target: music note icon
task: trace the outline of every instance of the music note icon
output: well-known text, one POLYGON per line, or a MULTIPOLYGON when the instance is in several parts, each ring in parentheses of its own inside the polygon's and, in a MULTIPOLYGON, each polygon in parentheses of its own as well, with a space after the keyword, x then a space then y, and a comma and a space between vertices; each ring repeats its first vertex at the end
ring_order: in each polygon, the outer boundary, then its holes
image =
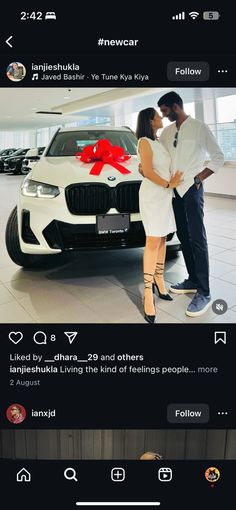
POLYGON ((37 74, 39 73, 34 73, 32 77, 32 81, 37 80, 38 80, 39 75, 37 74))

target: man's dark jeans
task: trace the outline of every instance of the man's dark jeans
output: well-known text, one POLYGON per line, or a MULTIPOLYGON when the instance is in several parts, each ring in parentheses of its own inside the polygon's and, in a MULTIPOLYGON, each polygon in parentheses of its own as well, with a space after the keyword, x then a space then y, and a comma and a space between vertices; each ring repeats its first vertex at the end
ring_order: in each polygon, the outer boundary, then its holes
POLYGON ((204 194, 203 185, 201 184, 199 190, 194 183, 181 199, 176 188, 175 191, 175 198, 173 198, 173 205, 177 229, 177 234, 182 246, 183 255, 185 260, 186 267, 189 275, 189 279, 196 284, 197 291, 201 294, 206 295, 210 295, 209 284, 209 261, 207 240, 205 228, 203 220, 204 216, 204 194))

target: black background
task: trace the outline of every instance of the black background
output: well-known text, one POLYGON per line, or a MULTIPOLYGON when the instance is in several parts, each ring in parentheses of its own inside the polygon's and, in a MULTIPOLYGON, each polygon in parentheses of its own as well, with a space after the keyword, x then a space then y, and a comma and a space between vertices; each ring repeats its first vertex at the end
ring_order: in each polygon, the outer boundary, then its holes
MULTIPOLYGON (((32 54, 26 55, 22 58, 22 54, 15 51, 14 56, 4 55, 1 56, 1 67, 3 71, 1 76, 0 87, 18 88, 59 87, 67 88, 80 87, 123 87, 127 88, 132 87, 157 87, 161 86, 176 87, 234 87, 236 84, 236 75, 235 58, 231 56, 226 57, 221 55, 221 57, 208 55, 203 56, 199 54, 193 57, 183 53, 180 58, 174 58, 171 54, 163 56, 156 55, 155 57, 143 58, 138 53, 132 56, 128 53, 122 56, 101 54, 95 58, 92 55, 86 56, 79 54, 73 57, 69 54, 56 57, 49 56, 47 57, 37 56, 32 54), (174 82, 167 79, 167 66, 169 62, 181 61, 185 62, 200 61, 210 62, 210 75, 208 81, 189 81, 182 79, 174 82), (51 80, 32 80, 33 73, 38 71, 31 71, 32 62, 40 66, 46 62, 51 65, 58 63, 64 65, 74 62, 80 66, 80 71, 46 71, 44 72, 51 75, 62 73, 72 74, 81 73, 87 77, 83 80, 67 81, 51 80), (18 61, 23 63, 26 68, 27 73, 24 79, 20 82, 15 83, 9 80, 5 74, 8 64, 13 61, 18 61), (92 73, 97 74, 105 73, 111 75, 123 73, 133 75, 137 73, 149 76, 149 79, 142 82, 134 79, 126 81, 120 80, 112 80, 106 81, 101 79, 94 81, 91 76, 92 73), (225 69, 229 69, 227 74, 219 74, 217 69, 225 69)), ((41 77, 44 71, 39 71, 41 77)))
MULTIPOLYGON (((128 71, 149 73, 151 78, 147 86, 171 85, 166 79, 166 66, 169 61, 180 60, 206 60, 211 64, 210 81, 203 86, 235 86, 235 5, 207 2, 187 5, 187 10, 218 10, 223 14, 218 22, 205 22, 199 19, 182 22, 171 22, 171 16, 185 9, 185 5, 150 2, 139 6, 137 2, 127 7, 127 2, 77 3, 60 5, 23 3, 15 10, 10 2, 2 4, 0 23, 1 86, 17 86, 5 78, 5 67, 12 61, 23 61, 28 66, 31 61, 46 61, 79 59, 83 72, 87 65, 88 72, 122 72, 128 71), (18 21, 21 10, 56 10, 58 17, 56 24, 27 21, 18 21), (98 36, 108 39, 139 39, 138 47, 97 47, 98 36), (216 66, 231 68, 227 75, 217 75, 216 66), (13 34, 13 49, 9 48, 4 41, 13 34), (140 67, 136 71, 136 61, 140 67)), ((17 469, 23 467, 21 462, 0 462, 1 478, 1 497, 8 509, 56 508, 60 510, 76 508, 74 502, 81 494, 84 499, 149 500, 160 496, 164 508, 209 509, 234 507, 234 486, 235 462, 212 462, 223 472, 220 481, 212 488, 204 478, 204 470, 211 465, 197 462, 167 463, 171 467, 175 467, 175 478, 173 484, 156 484, 156 463, 121 463, 123 467, 132 466, 132 471, 125 484, 110 485, 109 476, 110 462, 81 462, 79 494, 73 483, 68 485, 57 475, 60 463, 38 462, 30 464, 24 461, 24 467, 33 466, 39 482, 15 485, 15 474, 17 469)), ((165 325, 152 328, 148 326, 125 326, 119 344, 123 343, 122 351, 140 351, 140 345, 144 346, 150 356, 162 349, 162 356, 174 361, 199 359, 206 364, 226 366, 228 371, 224 377, 196 379, 188 386, 184 377, 182 385, 175 386, 177 378, 165 379, 168 397, 167 401, 183 401, 183 397, 191 394, 191 400, 211 402, 211 409, 216 410, 217 405, 231 408, 232 413, 222 426, 235 426, 234 410, 234 371, 233 340, 235 336, 235 325, 218 325, 217 329, 231 332, 228 346, 219 345, 213 349, 212 342, 213 327, 206 325, 165 325), (184 343, 184 350, 180 349, 181 335, 184 343)), ((147 426, 146 419, 137 420, 135 413, 142 397, 151 408, 162 408, 162 396, 159 391, 149 393, 150 386, 146 377, 134 377, 131 389, 127 386, 109 402, 109 411, 114 413, 113 419, 105 413, 101 419, 101 407, 108 396, 109 380, 102 386, 97 377, 92 376, 89 385, 71 395, 71 401, 82 404, 86 399, 86 391, 97 413, 93 413, 92 428, 96 428, 103 421, 106 427, 112 420, 123 427, 135 424, 135 428, 147 426), (126 420, 118 417, 120 409, 126 420)), ((115 352, 120 326, 98 326, 93 333, 91 327, 79 326, 85 351, 86 334, 90 345, 96 346, 96 353, 106 344, 115 352), (110 327, 109 337, 105 341, 104 331, 110 327)), ((1 325, 1 334, 1 427, 10 427, 3 415, 11 396, 6 390, 6 370, 5 353, 9 348, 7 334, 14 326, 1 325)), ((61 392, 60 397, 68 397, 65 387, 52 387, 48 382, 45 394, 50 399, 50 390, 61 392)), ((87 83, 49 83, 44 86, 91 86, 87 83)), ((28 75, 17 87, 39 86, 38 82, 31 82, 28 75)), ((184 82, 172 83, 173 87, 184 86, 184 82)), ((53 331, 61 331, 61 326, 52 326, 53 331)), ((24 330, 31 331, 32 325, 24 325, 24 330)), ((52 328, 48 326, 37 325, 37 329, 52 328)), ((14 329, 23 329, 23 325, 15 325, 14 329)), ((65 422, 65 412, 59 417, 65 422)), ((152 425, 158 423, 156 414, 152 425)), ((38 420, 34 428, 41 428, 38 420)), ((24 396, 27 402, 28 397, 25 389, 24 396)), ((88 412, 87 425, 91 417, 88 412)), ((185 85, 193 86, 193 82, 185 85)), ((94 86, 102 85, 97 82, 94 86)))
POLYGON ((10 49, 4 43, 6 38, 10 35, 14 35, 16 45, 23 54, 30 54, 33 50, 35 55, 50 54, 61 55, 65 54, 96 55, 105 54, 118 56, 128 53, 132 55, 137 53, 145 56, 165 54, 175 55, 184 54, 213 54, 218 55, 235 53, 233 37, 235 28, 235 18, 236 8, 234 4, 227 6, 227 2, 199 2, 195 5, 188 2, 175 4, 164 2, 150 2, 143 4, 134 3, 129 5, 122 0, 114 4, 105 0, 103 2, 89 3, 84 2, 58 5, 58 2, 43 5, 43 1, 36 3, 22 2, 20 6, 13 10, 11 4, 3 4, 1 12, 1 27, 2 51, 10 49), (57 12, 57 21, 20 21, 20 11, 40 11, 44 13, 49 10, 57 12), (97 47, 98 36, 107 39, 139 39, 138 47, 97 47), (202 12, 207 10, 219 11, 222 15, 218 21, 203 21, 202 12), (172 16, 186 9, 186 22, 181 22, 172 21, 172 16), (187 14, 195 10, 201 13, 194 22, 187 14), (232 39, 228 36, 232 29, 232 39))
MULTIPOLYGON (((30 325, 2 326, 1 359, 2 391, 0 397, 0 409, 6 410, 9 405, 16 403, 24 405, 28 411, 28 417, 17 428, 132 428, 185 428, 187 424, 179 425, 168 423, 166 416, 168 403, 205 403, 210 405, 210 415, 209 428, 236 428, 236 417, 234 401, 231 391, 235 383, 235 364, 232 332, 230 325, 152 325, 74 325, 70 328, 68 324, 46 325, 30 325), (33 351, 37 354, 46 354, 45 359, 51 359, 55 353, 73 354, 77 353, 80 359, 87 359, 87 353, 108 354, 145 354, 145 362, 122 362, 121 365, 181 366, 186 364, 191 369, 200 366, 219 367, 219 375, 176 375, 156 376, 144 374, 131 375, 89 374, 82 375, 74 374, 9 374, 8 367, 9 353, 26 354, 33 351), (9 379, 42 379, 41 387, 9 387, 9 379), (49 336, 55 334, 56 341, 49 341, 47 346, 36 345, 33 341, 34 332, 42 330, 49 336), (57 409, 57 417, 52 419, 34 418, 29 416, 31 408, 38 410, 57 409), (8 332, 21 330, 25 337, 16 347, 8 338, 8 332), (220 343, 214 345, 214 330, 227 332, 227 344, 220 343), (78 332, 78 336, 70 346, 64 333, 69 330, 78 332), (225 417, 216 416, 219 410, 226 410, 230 413, 225 417)), ((0 420, 2 428, 15 428, 6 418, 2 412, 0 420)), ((189 428, 206 428, 206 424, 199 425, 193 424, 189 428)), ((89 363, 94 366, 98 366, 97 362, 89 363)), ((109 366, 109 361, 100 363, 109 366)), ((111 362, 111 367, 118 363, 111 362)), ((19 365, 27 364, 21 361, 19 365)), ((74 363, 68 362, 69 367, 74 363)))
MULTIPOLYGON (((189 509, 209 509, 209 510, 234 508, 234 481, 235 473, 233 461, 220 461, 214 460, 206 462, 195 461, 181 462, 152 462, 118 461, 114 462, 78 461, 56 461, 45 461, 28 462, 10 461, 0 462, 1 486, 1 499, 8 502, 7 507, 11 510, 17 508, 16 504, 18 500, 18 508, 28 510, 41 508, 67 510, 79 508, 75 506, 76 501, 161 501, 160 510, 189 509), (114 467, 122 467, 126 469, 126 478, 124 482, 116 483, 111 481, 110 471, 114 467), (171 482, 167 483, 159 482, 157 472, 160 467, 170 467, 173 471, 173 478, 171 482), (210 467, 217 467, 221 474, 219 481, 214 484, 209 483, 205 478, 205 470, 210 467), (16 473, 23 467, 32 472, 32 483, 16 483, 16 473), (76 470, 78 482, 64 480, 63 472, 69 466, 76 470), (232 506, 227 506, 226 495, 232 506)), ((110 509, 114 507, 106 507, 110 509)))

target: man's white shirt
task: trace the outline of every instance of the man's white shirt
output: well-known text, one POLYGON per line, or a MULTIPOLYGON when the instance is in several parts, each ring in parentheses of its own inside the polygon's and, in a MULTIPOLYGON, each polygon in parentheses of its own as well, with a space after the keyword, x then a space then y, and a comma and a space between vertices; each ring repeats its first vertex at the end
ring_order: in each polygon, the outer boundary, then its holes
POLYGON ((216 173, 224 163, 224 156, 214 136, 208 126, 204 123, 189 116, 181 125, 178 133, 177 146, 174 148, 174 142, 177 131, 175 122, 164 129, 160 137, 160 141, 168 151, 171 157, 171 174, 173 174, 178 170, 183 172, 183 181, 177 188, 178 193, 182 197, 192 185, 194 181, 194 177, 206 167, 216 173), (205 160, 210 157, 209 163, 205 164, 205 160))

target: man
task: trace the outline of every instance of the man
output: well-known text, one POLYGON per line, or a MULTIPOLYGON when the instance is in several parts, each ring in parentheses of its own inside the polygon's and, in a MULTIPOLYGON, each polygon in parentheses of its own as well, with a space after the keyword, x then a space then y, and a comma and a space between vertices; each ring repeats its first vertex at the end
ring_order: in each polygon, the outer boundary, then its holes
POLYGON ((146 452, 144 453, 140 456, 139 460, 161 460, 163 459, 162 455, 158 454, 160 453, 150 452, 146 452))
POLYGON ((209 263, 207 239, 203 220, 204 216, 204 198, 203 181, 224 165, 224 156, 214 136, 206 124, 187 115, 184 111, 182 98, 176 92, 170 92, 159 98, 158 105, 164 117, 168 118, 173 123, 162 131, 160 140, 169 152, 172 159, 172 174, 178 169, 183 172, 183 181, 174 191, 173 205, 177 229, 177 234, 182 246, 183 255, 188 273, 188 278, 182 282, 170 286, 170 291, 177 294, 196 293, 186 311, 187 315, 191 317, 202 316, 212 304, 209 285, 209 263), (205 163, 207 155, 211 156, 206 168, 205 163))
POLYGON ((12 80, 21 80, 22 78, 22 68, 19 67, 18 63, 14 62, 8 67, 7 72, 7 77, 12 80))

